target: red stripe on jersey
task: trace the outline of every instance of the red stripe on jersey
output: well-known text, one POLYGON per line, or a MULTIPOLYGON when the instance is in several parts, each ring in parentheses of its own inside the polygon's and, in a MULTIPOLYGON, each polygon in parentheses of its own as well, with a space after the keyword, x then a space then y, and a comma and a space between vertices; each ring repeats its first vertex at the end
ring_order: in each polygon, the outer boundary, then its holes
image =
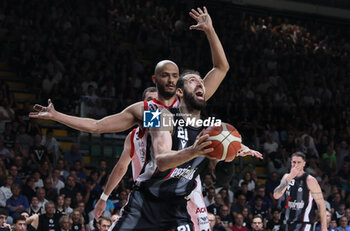
POLYGON ((134 140, 135 131, 136 133, 136 128, 132 130, 131 136, 130 140, 131 138, 131 143, 130 158, 132 158, 133 157, 135 152, 134 142, 133 138, 134 140))
POLYGON ((168 179, 175 169, 174 167, 171 171, 164 179, 168 179))
POLYGON ((178 100, 176 97, 175 99, 170 106, 167 106, 162 102, 156 99, 153 99, 153 102, 166 108, 172 108, 173 106, 178 100))
POLYGON ((148 105, 147 101, 144 101, 144 110, 148 110, 148 105))

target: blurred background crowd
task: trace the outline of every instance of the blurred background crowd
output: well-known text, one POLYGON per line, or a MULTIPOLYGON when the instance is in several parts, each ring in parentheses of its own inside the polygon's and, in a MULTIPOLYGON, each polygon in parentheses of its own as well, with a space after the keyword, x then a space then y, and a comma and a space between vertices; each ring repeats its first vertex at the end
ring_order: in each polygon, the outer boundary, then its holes
MULTIPOLYGON (((216 216, 216 230, 249 230, 253 216, 259 214, 263 217, 265 230, 278 230, 283 204, 273 199, 272 194, 282 175, 289 171, 289 156, 295 152, 304 152, 307 157, 306 171, 315 176, 321 185, 330 215, 329 225, 346 229, 350 220, 350 96, 349 25, 345 22, 301 15, 285 14, 264 10, 242 9, 231 4, 208 1, 207 6, 226 53, 231 68, 226 78, 213 98, 209 101, 206 113, 233 124, 242 134, 245 144, 264 153, 264 161, 250 161, 241 172, 225 182, 218 182, 215 169, 202 176, 203 193, 208 211, 216 216), (268 177, 263 180, 256 170, 256 165, 263 166, 268 177)), ((45 105, 48 98, 52 99, 57 110, 73 115, 97 118, 119 112, 132 103, 139 101, 143 90, 152 84, 151 77, 156 63, 163 59, 170 59, 176 62, 181 69, 190 68, 205 73, 212 67, 209 47, 204 34, 187 29, 193 23, 187 14, 191 7, 203 4, 195 1, 154 1, 124 0, 117 1, 19 0, 2 0, 0 4, 0 57, 37 96, 37 102, 45 105)), ((31 225, 38 230, 57 230, 67 221, 73 230, 102 230, 102 224, 93 226, 92 213, 93 207, 100 195, 112 166, 103 159, 92 168, 86 168, 83 154, 79 148, 79 142, 74 142, 69 150, 62 150, 51 129, 43 134, 40 122, 28 119, 28 114, 32 109, 32 102, 24 100, 20 106, 8 83, 0 78, 0 132, 0 206, 4 208, 0 213, 6 215, 9 223, 24 211, 39 221, 31 225)), ((117 217, 120 209, 126 202, 133 181, 127 175, 108 201, 103 222, 109 223, 117 217)), ((223 169, 228 171, 233 167, 226 164, 223 169)))

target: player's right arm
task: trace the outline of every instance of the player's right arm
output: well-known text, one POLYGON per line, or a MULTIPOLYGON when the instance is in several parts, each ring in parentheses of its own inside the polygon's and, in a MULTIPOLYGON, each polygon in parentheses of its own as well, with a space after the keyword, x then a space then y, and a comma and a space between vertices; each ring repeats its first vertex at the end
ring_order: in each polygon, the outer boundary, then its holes
POLYGON ((48 101, 48 106, 46 107, 37 104, 33 107, 36 112, 30 112, 29 117, 33 118, 48 119, 53 120, 80 131, 92 133, 96 134, 117 132, 121 132, 126 130, 137 124, 142 120, 144 104, 143 102, 139 102, 131 105, 125 109, 121 112, 110 116, 107 116, 99 120, 88 118, 83 118, 69 115, 56 111, 50 99, 48 101))
POLYGON ((273 196, 275 199, 279 199, 283 195, 287 188, 287 187, 292 180, 293 179, 296 177, 301 170, 297 167, 292 167, 290 172, 289 174, 285 174, 281 180, 280 185, 276 187, 274 191, 273 196))
MULTIPOLYGON (((114 189, 119 183, 127 171, 129 165, 131 161, 130 153, 131 149, 131 131, 126 138, 124 142, 124 149, 119 160, 115 166, 114 167, 109 177, 104 189, 104 194, 108 195, 109 196, 114 189)), ((101 199, 99 199, 96 204, 94 210, 94 217, 98 222, 99 218, 102 214, 106 207, 106 201, 101 199)))
MULTIPOLYGON (((156 162, 157 166, 160 171, 164 171, 178 166, 190 160, 199 156, 204 156, 208 153, 212 152, 214 148, 207 148, 207 146, 211 144, 211 141, 206 141, 209 137, 209 135, 203 135, 203 132, 200 133, 196 139, 195 143, 191 146, 187 148, 177 151, 172 151, 172 136, 171 136, 174 127, 170 126, 166 128, 151 128, 150 131, 152 142, 153 149, 156 162)), ((162 112, 163 116, 173 116, 170 112, 165 109, 162 112)))

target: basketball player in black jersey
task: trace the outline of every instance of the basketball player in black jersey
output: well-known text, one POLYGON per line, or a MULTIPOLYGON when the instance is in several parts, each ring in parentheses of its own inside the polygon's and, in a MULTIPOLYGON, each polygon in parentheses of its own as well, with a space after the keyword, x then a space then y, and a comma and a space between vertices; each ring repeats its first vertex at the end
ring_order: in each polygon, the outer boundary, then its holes
POLYGON ((312 230, 315 214, 315 209, 314 202, 316 202, 319 210, 321 222, 321 231, 327 231, 326 218, 326 209, 322 192, 320 186, 315 178, 304 171, 304 168, 306 163, 304 154, 300 152, 297 152, 292 155, 290 173, 284 175, 279 186, 274 191, 274 198, 278 199, 285 195, 285 214, 284 223, 285 231, 304 231, 312 230))
MULTIPOLYGON (((210 136, 202 134, 203 126, 195 127, 188 125, 170 124, 166 127, 150 129, 151 141, 150 154, 147 158, 144 168, 136 181, 137 188, 132 192, 119 220, 114 225, 112 230, 157 230, 164 231, 166 230, 187 231, 193 230, 193 225, 186 208, 187 201, 189 195, 195 187, 195 179, 202 170, 207 167, 209 161, 206 154, 212 151, 212 148, 208 148, 211 142, 206 139, 210 136)), ((203 81, 199 75, 195 73, 188 73, 183 75, 179 79, 176 86, 176 92, 180 99, 180 105, 178 109, 162 110, 162 117, 167 117, 174 121, 190 119, 200 119, 200 110, 205 107, 205 89, 203 81)), ((261 154, 249 149, 238 155, 253 155, 261 158, 261 154)))

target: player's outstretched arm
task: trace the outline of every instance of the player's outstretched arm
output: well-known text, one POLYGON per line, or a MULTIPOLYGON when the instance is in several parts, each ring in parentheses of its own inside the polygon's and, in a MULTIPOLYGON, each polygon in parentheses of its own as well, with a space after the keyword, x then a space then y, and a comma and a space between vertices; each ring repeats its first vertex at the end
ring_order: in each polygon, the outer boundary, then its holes
MULTIPOLYGON (((131 161, 130 153, 131 149, 131 131, 126 138, 124 142, 124 149, 119 160, 115 166, 114 167, 109 177, 103 193, 108 196, 109 196, 114 189, 120 182, 122 178, 125 174, 131 161)), ((99 199, 96 204, 94 210, 94 217, 98 222, 99 218, 103 213, 106 207, 106 200, 100 199, 99 199)))
MULTIPOLYGON (((207 148, 211 143, 211 141, 207 141, 210 135, 203 135, 203 132, 200 133, 196 139, 195 143, 191 146, 182 150, 176 151, 172 151, 172 136, 173 128, 174 127, 170 126, 165 129, 164 127, 160 128, 151 128, 150 131, 152 142, 153 149, 157 166, 160 171, 164 171, 178 166, 190 160, 199 156, 204 156, 204 155, 213 151, 213 148, 207 148)), ((165 113, 167 116, 172 117, 172 114, 166 110, 162 110, 163 117, 165 113)))
POLYGON ((69 115, 56 111, 53 104, 49 98, 47 107, 37 104, 33 107, 36 112, 31 112, 29 115, 30 118, 36 118, 53 120, 80 131, 92 133, 96 134, 118 132, 124 131, 130 128, 135 125, 142 120, 143 107, 144 103, 140 102, 134 104, 128 107, 121 112, 110 116, 105 117, 99 120, 88 118, 83 118, 69 115))
POLYGON ((199 8, 191 10, 190 15, 198 24, 190 26, 191 31, 192 29, 204 31, 206 35, 209 42, 212 56, 213 68, 206 75, 204 79, 204 83, 206 90, 205 99, 208 100, 215 92, 224 78, 229 69, 229 64, 226 57, 224 50, 212 24, 211 18, 205 6, 203 10, 199 8))
POLYGON ((321 189, 317 181, 314 177, 309 175, 307 179, 307 185, 311 193, 311 194, 315 201, 318 207, 320 214, 321 226, 321 230, 323 231, 327 231, 326 211, 326 206, 324 200, 323 194, 321 189))
POLYGON ((248 156, 253 156, 258 158, 263 159, 263 155, 259 152, 251 149, 243 144, 242 145, 242 149, 238 151, 238 155, 236 156, 243 156, 241 157, 248 156))
POLYGON ((301 170, 297 167, 292 167, 290 172, 289 174, 285 174, 281 180, 280 185, 276 187, 274 191, 273 196, 275 199, 279 199, 283 195, 287 188, 287 187, 292 180, 293 179, 296 177, 301 170))

